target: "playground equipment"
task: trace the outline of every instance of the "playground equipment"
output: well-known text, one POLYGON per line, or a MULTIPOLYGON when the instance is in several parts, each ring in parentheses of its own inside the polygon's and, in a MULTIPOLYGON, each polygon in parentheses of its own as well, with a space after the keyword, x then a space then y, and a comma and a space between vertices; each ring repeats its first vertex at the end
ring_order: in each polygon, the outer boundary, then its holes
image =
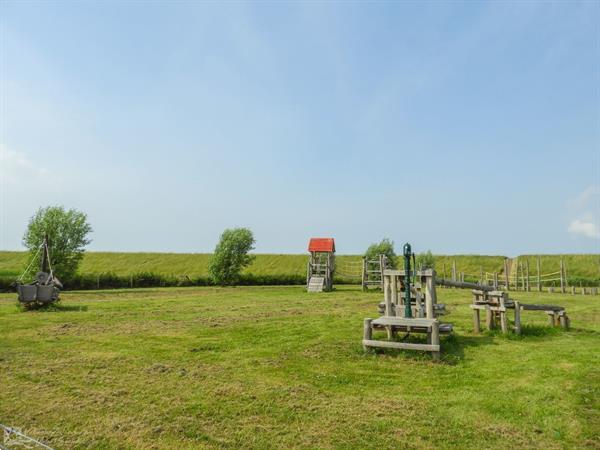
POLYGON ((564 307, 552 305, 528 304, 523 304, 516 300, 509 300, 508 292, 502 291, 488 291, 480 289, 473 289, 473 304, 470 306, 473 311, 473 316, 474 332, 479 333, 481 330, 480 311, 485 311, 486 315, 486 325, 489 330, 494 329, 499 321, 502 333, 507 334, 510 329, 508 321, 508 312, 510 309, 514 310, 514 325, 512 328, 516 334, 521 334, 521 312, 526 310, 537 311, 544 311, 548 316, 549 326, 560 326, 567 330, 570 326, 570 320, 564 307))
POLYGON ((364 320, 364 332, 362 344, 365 349, 374 348, 388 348, 427 351, 431 352, 434 360, 439 360, 441 351, 440 340, 440 334, 452 333, 452 324, 440 323, 437 317, 443 313, 445 308, 437 305, 435 271, 431 269, 416 271, 411 269, 411 259, 415 260, 410 245, 406 244, 404 248, 404 270, 383 270, 384 288, 384 296, 383 315, 377 319, 368 318, 364 320), (413 333, 427 334, 427 343, 418 343, 404 342, 413 333), (373 338, 373 330, 387 330, 387 340, 378 340, 373 338), (402 340, 396 340, 398 331, 406 333, 402 340), (424 285, 425 291, 421 291, 424 285))
POLYGON ((378 288, 383 290, 383 270, 390 268, 390 264, 386 255, 380 254, 377 259, 368 259, 367 257, 363 257, 362 264, 362 279, 361 283, 363 291, 367 291, 370 288, 378 288))
POLYGON ((308 250, 310 254, 309 260, 307 264, 307 292, 313 292, 331 291, 333 287, 333 277, 335 269, 335 243, 333 238, 311 238, 309 242, 308 250))
POLYGON ((38 249, 32 261, 17 281, 16 286, 18 297, 18 301, 29 308, 45 305, 58 301, 59 297, 59 290, 62 286, 61 282, 55 277, 51 265, 48 238, 46 234, 42 243, 38 249), (21 281, 24 275, 27 274, 40 251, 42 251, 42 255, 40 263, 40 270, 36 275, 33 281, 28 284, 22 284, 21 281))

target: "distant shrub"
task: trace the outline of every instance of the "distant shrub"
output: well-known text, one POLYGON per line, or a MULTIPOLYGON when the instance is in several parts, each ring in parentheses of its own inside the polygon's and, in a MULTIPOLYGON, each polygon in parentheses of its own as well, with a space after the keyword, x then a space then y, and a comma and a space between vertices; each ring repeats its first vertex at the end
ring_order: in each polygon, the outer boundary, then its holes
POLYGON ((217 285, 232 285, 240 281, 241 271, 251 263, 254 258, 249 253, 253 248, 255 241, 252 231, 246 228, 226 229, 221 236, 213 255, 209 263, 208 270, 211 278, 217 285))
POLYGON ((426 252, 421 253, 416 256, 416 260, 417 268, 426 269, 435 269, 435 258, 430 250, 426 252))
POLYGON ((397 268, 397 258, 394 249, 394 242, 388 238, 384 238, 378 243, 374 243, 369 246, 364 255, 367 260, 377 260, 379 257, 379 255, 384 255, 387 257, 389 264, 391 268, 397 268))

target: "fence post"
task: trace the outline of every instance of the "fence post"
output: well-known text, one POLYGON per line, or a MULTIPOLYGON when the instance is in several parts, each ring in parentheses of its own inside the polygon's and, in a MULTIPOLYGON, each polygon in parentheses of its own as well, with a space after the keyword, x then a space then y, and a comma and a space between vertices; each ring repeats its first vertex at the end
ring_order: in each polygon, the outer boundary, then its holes
POLYGON ((494 286, 495 290, 498 290, 498 273, 496 272, 494 272, 494 286))
POLYGON ((526 291, 529 292, 530 290, 530 284, 529 265, 528 260, 527 258, 525 262, 526 276, 526 291))
POLYGON ((367 257, 363 256, 362 261, 362 281, 361 279, 362 290, 365 291, 366 289, 366 283, 365 285, 366 277, 366 258, 367 257))
POLYGON ((506 283, 506 287, 507 291, 510 291, 510 281, 508 271, 508 258, 505 258, 504 263, 504 270, 506 283))
POLYGON ((452 272, 452 281, 457 281, 456 263, 455 259, 454 261, 453 259, 452 272))
POLYGON ((537 257, 537 286, 538 292, 541 292, 542 288, 541 287, 541 262, 539 254, 537 257))
POLYGON ((564 275, 564 264, 563 259, 561 256, 560 263, 560 281, 561 293, 565 294, 564 275))
POLYGON ((130 275, 130 288, 133 288, 133 275, 130 275))
POLYGON ((483 286, 484 285, 484 281, 483 268, 484 267, 480 266, 480 284, 483 286))

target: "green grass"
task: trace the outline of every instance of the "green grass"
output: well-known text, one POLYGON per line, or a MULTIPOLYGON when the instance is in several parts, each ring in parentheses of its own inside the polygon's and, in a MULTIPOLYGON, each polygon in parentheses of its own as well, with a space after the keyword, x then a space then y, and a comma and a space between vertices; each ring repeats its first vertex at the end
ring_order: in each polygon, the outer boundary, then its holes
POLYGON ((308 295, 301 287, 183 288, 63 293, 62 306, 50 311, 19 312, 12 294, 0 294, 0 422, 19 428, 57 448, 572 448, 598 448, 600 423, 600 305, 598 297, 518 293, 520 301, 566 305, 573 325, 570 331, 547 328, 545 313, 525 312, 523 337, 472 333, 469 291, 441 289, 437 295, 450 311, 445 320, 455 324, 455 336, 443 342, 443 361, 435 365, 428 356, 412 352, 364 354, 360 344, 364 317, 375 317, 380 294, 360 292, 356 287, 344 286, 332 293, 308 295))
MULTIPOLYGON (((112 272, 118 275, 127 275, 140 272, 151 272, 164 275, 206 276, 210 254, 194 253, 172 253, 86 252, 80 268, 80 273, 101 273, 112 272)), ((258 275, 285 274, 305 274, 306 269, 307 255, 301 254, 257 254, 254 262, 245 272, 258 275)), ((458 271, 479 276, 480 268, 488 272, 502 272, 504 256, 466 255, 436 255, 436 267, 441 276, 445 266, 447 277, 451 274, 452 264, 455 260, 458 271)), ((566 263, 571 272, 580 276, 598 277, 600 273, 600 255, 564 255, 566 263)), ((19 274, 26 262, 26 252, 0 251, 0 274, 19 274)), ((558 271, 560 255, 543 255, 542 260, 542 273, 558 271)), ((361 257, 356 255, 338 255, 336 259, 340 267, 349 262, 360 262, 361 257)), ((534 271, 535 257, 529 256, 531 268, 534 271)))
MULTIPOLYGON (((541 273, 550 273, 560 271, 560 259, 562 258, 568 274, 569 275, 585 278, 591 278, 600 279, 600 254, 577 255, 573 254, 567 254, 563 255, 540 255, 541 269, 541 273)), ((529 260, 530 272, 533 276, 536 274, 537 255, 523 255, 518 258, 524 265, 526 260, 529 260)))

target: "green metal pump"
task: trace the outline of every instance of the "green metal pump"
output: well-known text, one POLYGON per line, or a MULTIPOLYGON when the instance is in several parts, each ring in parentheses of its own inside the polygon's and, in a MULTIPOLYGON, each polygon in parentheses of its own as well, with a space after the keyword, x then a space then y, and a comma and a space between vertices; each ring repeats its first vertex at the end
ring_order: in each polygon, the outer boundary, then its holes
POLYGON ((411 297, 411 257, 415 258, 412 252, 410 244, 406 243, 403 248, 404 263, 405 269, 405 277, 404 281, 405 285, 405 318, 412 318, 411 297))

